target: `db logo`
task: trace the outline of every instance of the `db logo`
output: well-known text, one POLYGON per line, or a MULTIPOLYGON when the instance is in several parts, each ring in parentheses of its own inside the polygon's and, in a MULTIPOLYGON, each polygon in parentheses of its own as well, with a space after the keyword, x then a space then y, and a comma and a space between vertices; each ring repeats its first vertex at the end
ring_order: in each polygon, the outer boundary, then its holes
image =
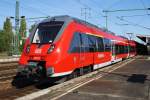
POLYGON ((104 56, 104 54, 98 54, 98 58, 103 58, 104 56))
POLYGON ((42 50, 41 49, 37 49, 36 48, 35 53, 39 53, 37 54, 41 53, 42 50))

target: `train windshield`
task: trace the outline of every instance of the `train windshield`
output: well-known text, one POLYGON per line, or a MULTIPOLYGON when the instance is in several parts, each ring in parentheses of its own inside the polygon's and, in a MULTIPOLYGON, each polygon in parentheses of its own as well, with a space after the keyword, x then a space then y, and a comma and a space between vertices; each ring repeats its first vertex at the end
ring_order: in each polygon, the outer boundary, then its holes
POLYGON ((35 32, 32 43, 41 43, 39 44, 46 43, 52 43, 56 37, 62 26, 63 26, 64 22, 60 21, 52 21, 48 22, 40 23, 35 32))

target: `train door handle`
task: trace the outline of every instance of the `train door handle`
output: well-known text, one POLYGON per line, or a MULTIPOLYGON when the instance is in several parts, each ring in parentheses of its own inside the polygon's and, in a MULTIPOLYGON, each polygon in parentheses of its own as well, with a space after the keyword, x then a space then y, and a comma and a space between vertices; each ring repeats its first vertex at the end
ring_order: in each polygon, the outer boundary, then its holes
POLYGON ((74 63, 76 63, 77 58, 75 56, 73 59, 74 63))

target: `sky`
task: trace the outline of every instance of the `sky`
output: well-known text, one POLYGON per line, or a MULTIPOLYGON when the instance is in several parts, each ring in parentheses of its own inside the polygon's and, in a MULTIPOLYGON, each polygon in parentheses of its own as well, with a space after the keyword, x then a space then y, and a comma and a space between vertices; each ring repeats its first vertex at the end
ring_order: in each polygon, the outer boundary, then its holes
MULTIPOLYGON (((27 23, 28 29, 29 29, 31 25, 38 21, 43 20, 41 19, 29 19, 27 18, 43 17, 61 15, 68 15, 79 18, 85 20, 85 8, 87 8, 86 13, 86 21, 87 21, 100 27, 106 27, 106 20, 105 13, 102 11, 107 10, 109 11, 116 10, 139 9, 143 9, 150 8, 150 0, 19 0, 20 4, 20 16, 25 16, 27 19, 27 23)), ((126 37, 130 37, 125 33, 133 33, 133 37, 132 38, 138 41, 141 41, 134 37, 138 34, 146 35, 150 35, 150 10, 136 10, 132 11, 126 11, 108 12, 107 15, 107 21, 108 29, 113 32, 117 35, 122 35, 126 37)), ((0 5, 0 29, 4 28, 3 27, 3 22, 5 21, 6 17, 15 16, 15 4, 16 0, 1 0, 0 5)), ((14 19, 12 19, 13 27, 14 25, 14 19)))

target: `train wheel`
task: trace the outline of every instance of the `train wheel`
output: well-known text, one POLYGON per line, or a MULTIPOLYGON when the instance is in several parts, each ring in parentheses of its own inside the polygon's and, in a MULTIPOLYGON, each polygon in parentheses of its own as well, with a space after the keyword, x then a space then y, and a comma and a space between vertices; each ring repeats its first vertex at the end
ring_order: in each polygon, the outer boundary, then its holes
POLYGON ((78 75, 78 73, 76 69, 74 72, 71 72, 73 73, 67 76, 67 80, 69 80, 77 77, 78 75))
POLYGON ((84 68, 80 68, 79 70, 79 74, 81 77, 84 73, 84 68))
POLYGON ((91 64, 88 68, 88 73, 92 72, 93 70, 93 66, 91 64))

